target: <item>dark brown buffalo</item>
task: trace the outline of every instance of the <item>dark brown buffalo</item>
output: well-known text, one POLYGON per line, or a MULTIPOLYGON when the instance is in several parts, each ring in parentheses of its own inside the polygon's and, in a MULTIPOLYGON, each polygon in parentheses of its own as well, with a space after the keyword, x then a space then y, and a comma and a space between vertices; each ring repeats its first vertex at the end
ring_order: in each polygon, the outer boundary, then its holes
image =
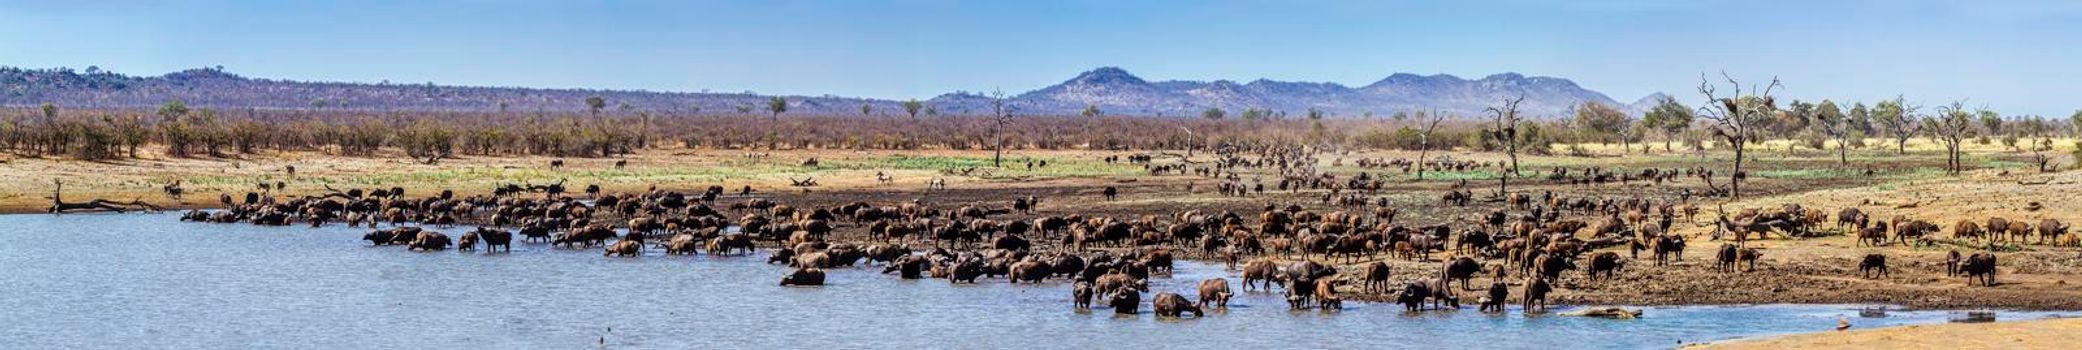
POLYGON ((965 260, 955 263, 947 277, 951 283, 967 283, 972 284, 976 283, 977 278, 983 275, 986 271, 983 261, 970 259, 972 260, 965 260))
POLYGON ((1885 243, 1888 240, 1886 235, 1888 228, 1886 223, 1883 222, 1876 225, 1864 228, 1857 231, 1858 245, 1871 246, 1878 246, 1885 243))
POLYGON ((1364 272, 1362 289, 1369 292, 1378 292, 1387 290, 1386 284, 1391 275, 1391 269, 1389 265, 1384 262, 1377 261, 1366 265, 1364 272))
POLYGON ((447 235, 436 232, 428 231, 420 231, 416 236, 408 245, 408 250, 431 251, 445 250, 453 243, 447 235))
MULTIPOLYGON (((1955 225, 1953 235, 1954 239, 1973 239, 1977 240, 1983 238, 1983 232, 1981 226, 1970 220, 1960 220, 1955 225)), ((1996 233, 2000 234, 2001 230, 1996 233)))
POLYGON ((918 279, 923 278, 923 274, 932 264, 930 259, 920 256, 907 256, 896 258, 883 271, 885 274, 894 272, 899 274, 899 278, 904 279, 918 279))
POLYGON ((1729 272, 1733 271, 1736 265, 1739 248, 1735 245, 1731 243, 1724 243, 1717 252, 1715 269, 1719 272, 1729 272))
POLYGON ((1089 309, 1094 293, 1092 283, 1088 282, 1076 282, 1072 288, 1073 307, 1077 309, 1089 309))
POLYGON ((2040 235, 2040 242, 2050 241, 2048 240, 2057 242, 2062 235, 2066 234, 2069 229, 2068 225, 2056 219, 2047 218, 2042 220, 2037 228, 2040 235))
POLYGON ((1995 278, 1996 272, 1997 260, 1995 255, 1991 253, 1975 253, 1967 258, 1961 265, 1959 270, 1967 276, 1969 285, 1976 284, 1980 284, 1984 286, 1996 286, 1995 278))
POLYGON ((1564 271, 1577 269, 1575 262, 1560 254, 1547 254, 1540 259, 1538 272, 1541 277, 1549 279, 1558 279, 1564 271))
POLYGON ((1443 274, 1446 278, 1459 281, 1462 289, 1471 289, 1470 281, 1477 274, 1481 272, 1482 265, 1471 258, 1465 257, 1460 257, 1448 262, 1442 263, 1442 268, 1443 274))
POLYGON ((1492 283, 1488 290, 1486 295, 1481 301, 1479 311, 1484 312, 1502 312, 1507 301, 1508 297, 1509 289, 1507 284, 1500 280, 1492 283))
POLYGON ((486 252, 496 252, 503 251, 510 252, 514 234, 509 231, 479 227, 475 233, 481 238, 485 246, 486 252))
POLYGON ((1955 276, 1960 273, 1959 266, 1963 260, 1960 252, 1956 250, 1952 250, 1948 252, 1945 262, 1946 268, 1946 272, 1948 276, 1955 276))
POLYGON ((1405 307, 1406 311, 1422 311, 1425 300, 1435 294, 1431 291, 1431 287, 1425 283, 1416 281, 1411 281, 1406 284, 1396 298, 1396 303, 1401 304, 1405 307))
POLYGON ((1861 260, 1858 267, 1861 272, 1861 277, 1870 279, 1871 278, 1885 277, 1889 275, 1888 268, 1885 255, 1876 253, 1865 255, 1861 260))
POLYGON ((816 268, 798 268, 780 280, 779 285, 784 286, 818 286, 823 284, 826 276, 823 270, 816 268))
POLYGON ((1045 262, 1034 260, 1030 259, 1012 264, 1009 268, 1008 274, 1010 282, 1015 283, 1024 282, 1039 283, 1044 282, 1046 278, 1052 275, 1052 267, 1045 262))
POLYGON ((1667 264, 1666 261, 1681 261, 1683 252, 1686 246, 1686 243, 1683 237, 1675 235, 1665 235, 1657 238, 1655 245, 1655 257, 1659 266, 1667 264))
POLYGON ((1116 314, 1131 315, 1138 313, 1138 309, 1140 302, 1140 292, 1132 289, 1122 289, 1111 294, 1109 298, 1109 306, 1111 306, 1116 314))
POLYGON ((1757 263, 1761 258, 1761 251, 1756 248, 1742 248, 1737 254, 1737 259, 1744 264, 1745 271, 1754 271, 1757 263))
POLYGON ((1157 294, 1151 301, 1152 307, 1155 314, 1164 317, 1181 317, 1183 313, 1190 312, 1196 317, 1203 317, 1203 312, 1201 307, 1189 300, 1177 294, 1165 292, 1157 294))
POLYGON ((1286 282, 1286 299, 1291 310, 1304 310, 1312 307, 1315 294, 1316 279, 1305 276, 1290 276, 1286 282))
POLYGON ((754 250, 754 243, 750 236, 742 234, 729 234, 710 240, 705 248, 712 254, 723 255, 733 254, 733 252, 742 252, 738 254, 751 254, 754 250))
POLYGON ((1624 262, 1617 253, 1611 252, 1602 252, 1592 256, 1589 268, 1587 271, 1590 278, 1594 280, 1601 277, 1608 278, 1612 277, 1616 272, 1624 268, 1624 262))

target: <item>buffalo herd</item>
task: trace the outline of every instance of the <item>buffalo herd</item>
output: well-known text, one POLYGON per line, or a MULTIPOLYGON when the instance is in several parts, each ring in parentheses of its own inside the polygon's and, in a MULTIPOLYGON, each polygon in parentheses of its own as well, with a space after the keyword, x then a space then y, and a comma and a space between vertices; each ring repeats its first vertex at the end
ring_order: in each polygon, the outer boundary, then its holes
MULTIPOLYGON (((1240 292, 1282 290, 1290 309, 1340 310, 1347 293, 1401 304, 1408 310, 1460 308, 1461 291, 1479 291, 1479 310, 1499 313, 1514 296, 1526 311, 1544 310, 1569 269, 1592 281, 1622 278, 1621 272, 1653 271, 1681 261, 1691 236, 1674 233, 1679 222, 1712 228, 1711 238, 1724 241, 1712 255, 1713 271, 1732 274, 1755 271, 1768 251, 1749 242, 1775 235, 1796 239, 1831 232, 1825 210, 1794 205, 1726 213, 1699 225, 1690 191, 1670 199, 1560 195, 1548 190, 1493 197, 1501 207, 1427 225, 1401 222, 1396 207, 1325 200, 1327 207, 1312 210, 1300 204, 1266 205, 1254 211, 1196 210, 1134 216, 1049 214, 1038 196, 945 205, 919 200, 885 203, 859 202, 797 206, 751 195, 749 187, 728 199, 723 185, 690 192, 653 189, 636 193, 592 193, 583 198, 563 194, 561 181, 552 185, 505 185, 486 195, 459 196, 448 190, 428 197, 408 197, 404 188, 332 190, 322 195, 283 197, 253 194, 238 202, 224 195, 225 209, 188 212, 182 220, 269 225, 337 223, 374 229, 362 237, 373 246, 401 245, 413 251, 478 250, 489 253, 510 251, 513 239, 564 249, 599 249, 609 257, 634 258, 658 249, 667 255, 706 254, 738 256, 771 250, 768 261, 792 269, 778 283, 785 286, 822 285, 831 269, 876 265, 900 279, 944 279, 953 284, 1000 278, 1010 283, 1066 282, 1076 309, 1091 308, 1094 300, 1118 313, 1136 313, 1143 304, 1167 318, 1224 309, 1236 292, 1226 278, 1200 280, 1193 291, 1151 293, 1148 278, 1169 276, 1175 259, 1184 257, 1225 263, 1240 275, 1240 292), (1439 254, 1436 271, 1394 271, 1384 260, 1431 261, 1439 254), (455 240, 433 229, 459 225, 475 226, 455 240), (1644 251, 1652 252, 1653 266, 1629 265, 1644 251), (1471 280, 1484 274, 1491 282, 1479 290, 1471 280), (1399 287, 1391 287, 1394 274, 1407 277, 1399 287)), ((1902 216, 1879 222, 1855 207, 1836 212, 1833 231, 1854 234, 1859 245, 1928 244, 1938 239, 1939 225, 1902 216)), ((2072 242, 2067 225, 2051 218, 2032 223, 1992 217, 1984 222, 1961 221, 1952 226, 1954 240, 1981 242, 2072 242)), ((1705 172, 1688 168, 1619 173, 1595 168, 1569 172, 1558 168, 1549 179, 1566 184, 1642 181, 1660 183, 1705 172)), ((1955 250, 1945 263, 1947 274, 1965 275, 1973 284, 1993 286, 1997 263, 1993 252, 1976 252, 1963 257, 1955 250)), ((1240 181, 1227 168, 1308 162, 1297 154, 1246 161, 1233 154, 1210 168, 1193 172, 1240 181)), ((1278 187, 1304 187, 1361 192, 1374 179, 1342 181, 1327 175, 1292 176, 1278 187)), ((1874 252, 1856 263, 1862 278, 1889 278, 1888 257, 1874 252)), ((1461 206, 1485 196, 1461 187, 1443 196, 1445 206, 1461 206)), ((1409 167, 1410 161, 1362 160, 1362 167, 1409 167)), ((1111 186, 1100 189, 1102 199, 1113 200, 1121 191, 1111 186)), ((1448 169, 1479 166, 1458 162, 1433 165, 1448 169)))

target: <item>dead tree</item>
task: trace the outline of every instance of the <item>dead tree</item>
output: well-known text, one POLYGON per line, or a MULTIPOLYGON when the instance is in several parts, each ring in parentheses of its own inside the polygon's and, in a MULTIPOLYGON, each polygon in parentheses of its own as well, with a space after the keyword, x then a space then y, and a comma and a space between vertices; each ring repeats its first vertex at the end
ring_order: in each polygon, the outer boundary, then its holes
POLYGON ((75 211, 111 211, 122 213, 135 210, 152 211, 161 211, 161 207, 135 199, 129 202, 117 202, 98 198, 87 202, 77 203, 68 203, 62 200, 62 180, 54 180, 55 187, 52 197, 52 206, 48 207, 47 211, 54 214, 75 211))
POLYGON ((1847 149, 1849 136, 1853 127, 1850 120, 1837 110, 1833 102, 1825 100, 1822 106, 1813 109, 1804 117, 1809 120, 1815 121, 1815 125, 1819 127, 1821 132, 1836 141, 1839 151, 1839 167, 1848 167, 1847 149))
POLYGON ((993 153, 993 167, 1001 167, 1002 155, 1004 144, 1003 129, 1011 123, 1013 117, 1011 109, 1006 106, 1005 100, 1002 92, 993 92, 992 99, 991 133, 994 140, 993 153))
POLYGON ((1499 191, 1496 195, 1499 199, 1508 195, 1508 179, 1519 174, 1519 166, 1517 154, 1520 142, 1517 131, 1519 122, 1518 111, 1520 103, 1527 98, 1523 95, 1517 97, 1504 100, 1502 105, 1490 107, 1485 110, 1494 116, 1495 128, 1489 132, 1489 136, 1503 148, 1509 159, 1509 170, 1501 173, 1499 177, 1499 191))
POLYGON ((1430 137, 1438 124, 1444 119, 1443 113, 1435 110, 1428 115, 1429 119, 1425 126, 1420 133, 1420 155, 1418 159, 1416 178, 1420 180, 1423 179, 1423 174, 1429 160, 1428 155, 1428 151, 1431 145, 1430 137))
POLYGON ((1199 138, 1197 134, 1190 129, 1182 125, 1178 126, 1178 128, 1187 135, 1186 147, 1186 154, 1180 158, 1184 160, 1189 161, 1199 143, 1199 138))
POLYGON ((801 180, 797 180, 789 176, 789 181, 791 182, 791 186, 800 187, 812 187, 817 186, 817 182, 814 179, 814 177, 809 177, 801 180))
POLYGON ((550 198, 554 198, 565 192, 566 188, 564 185, 568 179, 560 178, 557 182, 544 185, 536 185, 524 181, 523 189, 529 192, 536 192, 543 193, 550 198))
POLYGON ((1910 105, 1906 103, 1904 98, 1898 96, 1894 99, 1880 102, 1875 108, 1872 116, 1892 137, 1897 142, 1897 154, 1906 154, 1906 142, 1920 132, 1923 125, 1917 122, 1914 116, 1921 106, 1910 105))
POLYGON ((1923 118, 1924 129, 1928 129, 1932 136, 1942 143, 1946 150, 1946 170, 1948 174, 1956 175, 1963 171, 1964 166, 1961 156, 1961 144, 1964 139, 1973 135, 1973 115, 1978 113, 1965 111, 1962 101, 1955 101, 1949 105, 1938 107, 1936 115, 1923 118))
POLYGON ((1757 129, 1760 124, 1773 116, 1777 108, 1772 94, 1773 90, 1783 86, 1775 76, 1769 84, 1760 89, 1752 85, 1746 92, 1740 83, 1723 72, 1723 76, 1733 91, 1728 97, 1717 96, 1718 89, 1702 74, 1698 91, 1707 97, 1706 105, 1701 108, 1699 115, 1708 120, 1715 135, 1728 143, 1735 154, 1730 175, 1729 196, 1731 201, 1740 199, 1740 184, 1746 177, 1743 167, 1746 155, 1745 151, 1747 143, 1757 136, 1757 129))

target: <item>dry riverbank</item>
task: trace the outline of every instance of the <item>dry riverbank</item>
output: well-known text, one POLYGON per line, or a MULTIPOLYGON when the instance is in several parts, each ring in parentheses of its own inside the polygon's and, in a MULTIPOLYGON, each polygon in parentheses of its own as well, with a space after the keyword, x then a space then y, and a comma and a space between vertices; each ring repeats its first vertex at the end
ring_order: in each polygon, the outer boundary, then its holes
POLYGON ((1930 325, 1917 325, 1831 332, 1821 332, 1736 340, 1691 346, 1686 349, 1740 350, 1745 349, 2007 349, 2071 349, 2082 343, 2082 319, 2043 319, 1986 323, 1957 323, 1930 325))

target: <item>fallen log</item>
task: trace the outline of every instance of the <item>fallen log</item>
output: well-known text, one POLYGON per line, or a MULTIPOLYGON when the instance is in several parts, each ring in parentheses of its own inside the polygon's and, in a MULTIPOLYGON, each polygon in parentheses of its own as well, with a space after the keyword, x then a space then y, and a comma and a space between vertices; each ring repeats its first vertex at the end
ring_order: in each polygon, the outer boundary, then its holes
POLYGON ((52 196, 53 204, 46 209, 50 213, 60 213, 78 211, 112 211, 120 213, 126 213, 130 211, 139 211, 154 212, 164 210, 160 207, 137 199, 127 202, 112 201, 104 199, 95 199, 85 202, 68 203, 62 200, 62 180, 54 180, 55 188, 52 196))

